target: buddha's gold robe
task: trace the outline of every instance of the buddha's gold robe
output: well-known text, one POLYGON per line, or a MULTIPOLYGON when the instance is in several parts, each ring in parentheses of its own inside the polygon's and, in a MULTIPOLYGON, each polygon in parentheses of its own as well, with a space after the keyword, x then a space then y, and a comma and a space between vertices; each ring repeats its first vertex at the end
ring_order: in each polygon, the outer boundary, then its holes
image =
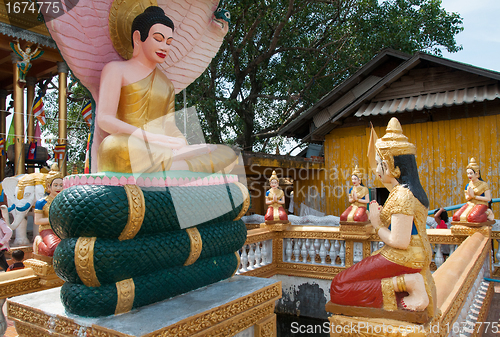
MULTIPOLYGON (((173 83, 156 67, 148 76, 141 80, 122 87, 116 117, 120 120, 139 128, 138 132, 144 130, 152 133, 185 139, 175 123, 175 93, 173 83)), ((165 171, 169 170, 173 161, 173 150, 167 145, 162 145, 146 141, 133 135, 119 133, 107 136, 99 146, 98 155, 98 172, 106 171, 128 173, 143 173, 165 171)), ((237 158, 233 150, 223 145, 218 145, 216 150, 208 154, 201 155, 185 160, 191 172, 219 172, 234 162, 237 158)))

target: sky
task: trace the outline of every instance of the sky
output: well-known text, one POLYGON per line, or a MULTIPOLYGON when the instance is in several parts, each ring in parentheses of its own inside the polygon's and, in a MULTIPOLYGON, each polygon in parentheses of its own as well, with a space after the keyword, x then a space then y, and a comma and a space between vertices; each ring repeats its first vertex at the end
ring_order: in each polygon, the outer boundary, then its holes
POLYGON ((463 45, 463 50, 456 53, 443 52, 443 57, 453 60, 500 72, 500 27, 499 23, 500 17, 500 0, 442 0, 442 7, 449 12, 458 12, 463 19, 463 24, 464 30, 456 36, 457 43, 463 45))

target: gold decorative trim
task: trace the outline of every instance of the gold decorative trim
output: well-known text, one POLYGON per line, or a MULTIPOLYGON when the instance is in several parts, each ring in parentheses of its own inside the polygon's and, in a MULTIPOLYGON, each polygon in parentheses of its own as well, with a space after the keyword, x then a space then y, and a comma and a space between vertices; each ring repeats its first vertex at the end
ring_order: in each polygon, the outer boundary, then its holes
POLYGON ((482 234, 487 237, 490 237, 491 230, 491 226, 476 227, 472 227, 461 225, 457 225, 455 224, 451 226, 451 231, 453 235, 460 236, 471 236, 477 232, 481 233, 482 234))
POLYGON ((283 231, 287 230, 291 225, 290 221, 286 223, 280 223, 272 224, 262 223, 260 224, 260 228, 263 228, 268 230, 272 232, 276 232, 283 231))
POLYGON ((294 230, 294 227, 302 227, 300 226, 293 226, 293 224, 289 230, 285 231, 281 234, 282 238, 305 238, 322 239, 339 240, 343 240, 343 238, 338 227, 334 227, 335 231, 304 231, 294 230))
POLYGON ((353 251, 354 241, 350 240, 346 240, 345 243, 345 266, 348 267, 349 267, 353 265, 353 251))
POLYGON ((94 267, 94 247, 96 239, 95 237, 80 237, 77 241, 74 252, 75 260, 75 265, 77 273, 80 278, 84 284, 89 287, 99 287, 100 283, 96 275, 94 267))
MULTIPOLYGON (((450 326, 457 318, 457 316, 461 309, 463 305, 465 300, 478 276, 479 270, 483 267, 483 263, 475 263, 473 268, 469 272, 464 283, 456 295, 452 305, 448 309, 447 311, 442 313, 441 326, 445 326, 448 322, 450 326)), ((491 247, 490 241, 489 239, 483 248, 483 250, 477 260, 478 261, 484 261, 490 253, 491 247)))
POLYGON ((240 268, 241 260, 240 255, 238 250, 237 252, 236 250, 235 255, 237 259, 237 266, 235 270, 231 276, 232 277, 234 276, 239 269, 240 268))
POLYGON ((129 207, 129 212, 128 221, 125 227, 119 237, 120 241, 134 238, 139 231, 142 225, 144 219, 145 211, 145 201, 143 193, 141 189, 138 185, 123 185, 127 195, 129 207))
POLYGON ((235 185, 239 187, 242 193, 243 199, 243 205, 238 215, 233 221, 236 221, 241 219, 247 212, 250 206, 250 195, 247 188, 242 183, 238 182, 233 182, 235 185))
POLYGON ((133 48, 131 38, 131 29, 132 23, 136 16, 144 12, 145 9, 150 6, 157 6, 157 2, 154 0, 146 0, 142 1, 134 0, 130 1, 122 0, 115 0, 112 5, 110 10, 108 24, 109 22, 109 31, 113 46, 118 53, 125 59, 131 59, 133 52, 133 48))
POLYGON ((247 238, 245 244, 246 245, 254 243, 261 242, 274 239, 276 237, 275 232, 272 232, 268 231, 268 232, 261 234, 253 234, 249 232, 247 232, 247 238))
POLYGON ((135 286, 134 282, 132 278, 131 278, 116 283, 117 293, 117 303, 115 311, 115 315, 128 312, 132 309, 135 296, 135 286))
MULTIPOLYGON (((281 262, 276 265, 277 270, 275 274, 285 275, 289 275, 305 277, 321 279, 331 280, 340 272, 346 269, 346 267, 333 266, 323 265, 314 265, 310 264, 294 263, 281 262)), ((245 273, 244 275, 249 275, 245 273)))
POLYGON ((200 255, 202 251, 202 239, 200 234, 197 228, 195 227, 190 227, 192 228, 187 228, 186 231, 189 236, 190 240, 190 253, 188 259, 185 261, 184 266, 187 266, 192 264, 196 262, 200 255))
POLYGON ((237 331, 229 329, 238 323, 246 328, 274 312, 275 300, 281 298, 282 291, 281 282, 277 282, 242 298, 213 309, 208 312, 202 313, 180 321, 166 328, 143 337, 158 337, 175 336, 179 337, 190 336, 200 333, 200 336, 227 336, 237 331), (220 322, 222 326, 210 335, 207 330, 217 326, 220 322), (255 308, 262 305, 264 309, 255 308), (256 313, 261 311, 260 316, 256 313))
POLYGON ((368 257, 371 256, 371 242, 369 241, 363 241, 363 259, 368 257))
POLYGON ((24 261, 25 266, 31 268, 37 276, 42 276, 55 275, 55 272, 52 263, 50 263, 36 259, 28 259, 24 261))
POLYGON ((7 298, 24 294, 29 293, 43 289, 40 284, 40 280, 38 276, 33 275, 30 277, 26 277, 21 280, 17 280, 9 282, 0 282, 0 298, 7 298))
POLYGON ((231 336, 243 331, 252 326, 259 321, 264 319, 269 316, 274 314, 275 303, 271 302, 251 309, 247 312, 226 320, 218 326, 213 327, 194 335, 188 334, 166 334, 154 335, 160 337, 176 336, 182 337, 186 337, 190 336, 195 337, 207 337, 205 336, 222 337, 231 336))
MULTIPOLYGON (((476 326, 474 326, 474 331, 472 335, 470 336, 474 337, 477 337, 482 336, 485 330, 486 324, 481 324, 481 323, 486 321, 493 296, 494 292, 494 286, 493 282, 490 282, 487 289, 485 298, 484 299, 476 322, 480 324, 479 328, 476 326)), ((494 323, 498 324, 498 322, 494 323)), ((492 329, 492 327, 489 328, 492 329)))
POLYGON ((396 299, 393 282, 392 278, 385 278, 381 280, 381 287, 383 298, 383 309, 389 311, 393 311, 397 310, 397 306, 396 299))
POLYGON ((270 316, 261 321, 256 324, 254 330, 254 337, 272 337, 276 336, 277 330, 276 319, 276 315, 274 314, 270 316))

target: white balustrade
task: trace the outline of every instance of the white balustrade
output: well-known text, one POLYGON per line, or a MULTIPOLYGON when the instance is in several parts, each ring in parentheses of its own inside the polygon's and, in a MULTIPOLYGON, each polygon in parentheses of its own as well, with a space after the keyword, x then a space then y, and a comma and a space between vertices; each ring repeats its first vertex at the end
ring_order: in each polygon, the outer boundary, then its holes
POLYGON ((339 256, 341 260, 341 266, 345 266, 345 243, 343 240, 340 244, 340 251, 339 256))
POLYGON ((295 259, 294 261, 297 262, 301 261, 299 260, 301 245, 301 239, 294 239, 294 247, 293 251, 295 259))
POLYGON ((307 257, 308 253, 307 248, 309 240, 309 239, 305 240, 302 240, 302 246, 301 251, 302 261, 303 263, 307 263, 307 257))
POLYGON ((247 270, 248 260, 248 256, 246 250, 246 246, 245 244, 242 248, 242 252, 240 258, 241 263, 241 267, 240 272, 246 272, 247 270))
POLYGON ((335 241, 334 239, 334 243, 331 244, 330 247, 329 255, 331 260, 331 265, 335 265, 336 261, 337 254, 336 245, 338 244, 336 239, 335 241))
POLYGON ((328 240, 320 240, 322 241, 320 247, 319 251, 319 255, 321 260, 321 264, 326 264, 326 260, 327 252, 325 245, 325 241, 328 242, 328 240))
POLYGON ((285 261, 290 262, 291 262, 293 250, 292 243, 292 239, 288 238, 289 239, 285 239, 286 244, 285 253, 285 261))
POLYGON ((248 268, 249 270, 253 270, 254 269, 255 259, 255 254, 253 248, 253 244, 249 244, 251 245, 248 245, 249 249, 248 256, 248 261, 249 265, 248 268))
POLYGON ((441 251, 441 244, 436 244, 436 250, 434 258, 434 262, 435 262, 437 268, 439 268, 444 262, 444 257, 441 251))
POLYGON ((240 267, 237 273, 238 274, 257 269, 268 264, 272 263, 272 240, 268 240, 264 241, 250 244, 245 244, 240 250, 240 267))

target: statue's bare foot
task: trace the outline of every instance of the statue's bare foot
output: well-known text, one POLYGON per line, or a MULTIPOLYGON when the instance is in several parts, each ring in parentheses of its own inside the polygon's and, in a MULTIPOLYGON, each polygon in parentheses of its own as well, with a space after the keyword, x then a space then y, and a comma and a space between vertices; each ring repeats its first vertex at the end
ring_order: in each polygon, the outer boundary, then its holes
POLYGON ((487 209, 486 213, 488 221, 489 220, 494 220, 494 215, 491 209, 487 209))
POLYGON ((404 275, 405 285, 406 283, 406 289, 409 294, 409 296, 404 297, 402 300, 402 304, 405 309, 415 311, 423 311, 427 307, 429 303, 429 299, 426 291, 423 276, 418 273, 413 274, 408 274, 404 275))

